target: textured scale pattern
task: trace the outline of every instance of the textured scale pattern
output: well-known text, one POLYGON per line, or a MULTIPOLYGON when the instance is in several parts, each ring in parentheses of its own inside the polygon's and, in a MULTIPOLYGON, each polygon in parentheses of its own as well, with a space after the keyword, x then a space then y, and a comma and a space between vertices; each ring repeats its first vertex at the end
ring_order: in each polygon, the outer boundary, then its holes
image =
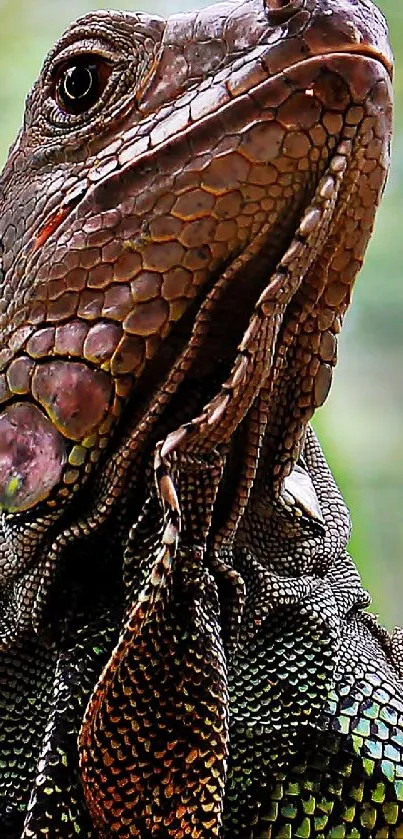
POLYGON ((337 356, 337 339, 371 232, 388 170, 392 104, 392 60, 384 18, 370 0, 230 0, 202 10, 166 19, 126 12, 94 12, 72 24, 50 53, 27 101, 24 126, 11 151, 0 180, 0 839, 113 839, 314 839, 397 839, 403 836, 403 629, 390 636, 367 610, 371 601, 347 552, 351 520, 308 421, 327 397, 337 356))

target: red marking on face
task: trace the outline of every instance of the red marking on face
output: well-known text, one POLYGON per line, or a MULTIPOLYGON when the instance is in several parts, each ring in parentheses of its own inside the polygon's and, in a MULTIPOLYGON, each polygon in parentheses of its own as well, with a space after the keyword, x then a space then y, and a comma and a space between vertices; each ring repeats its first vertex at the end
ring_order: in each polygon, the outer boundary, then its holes
POLYGON ((34 238, 33 249, 37 250, 44 245, 47 240, 55 231, 66 218, 69 214, 71 209, 69 206, 64 208, 60 209, 51 217, 47 220, 44 226, 34 238))

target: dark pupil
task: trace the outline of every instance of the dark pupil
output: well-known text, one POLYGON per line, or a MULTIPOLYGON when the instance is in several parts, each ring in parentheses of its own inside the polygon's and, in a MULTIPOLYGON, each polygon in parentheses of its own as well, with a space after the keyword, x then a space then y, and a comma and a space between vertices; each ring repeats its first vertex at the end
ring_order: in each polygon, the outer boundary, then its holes
POLYGON ((74 66, 66 70, 63 82, 63 91, 66 99, 75 101, 90 98, 95 91, 96 87, 96 68, 93 66, 74 66))

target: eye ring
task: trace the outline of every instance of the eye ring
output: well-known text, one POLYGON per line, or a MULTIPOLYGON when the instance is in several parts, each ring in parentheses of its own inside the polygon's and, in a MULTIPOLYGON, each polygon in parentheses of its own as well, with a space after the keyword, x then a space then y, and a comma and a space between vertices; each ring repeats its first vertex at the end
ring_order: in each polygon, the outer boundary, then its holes
POLYGON ((97 84, 96 66, 92 65, 77 65, 68 67, 60 81, 59 96, 62 90, 64 101, 83 99, 89 97, 97 84))
POLYGON ((52 94, 60 110, 68 115, 82 115, 94 107, 101 97, 105 89, 112 71, 111 64, 99 56, 88 54, 74 57, 60 66, 55 75, 52 94))

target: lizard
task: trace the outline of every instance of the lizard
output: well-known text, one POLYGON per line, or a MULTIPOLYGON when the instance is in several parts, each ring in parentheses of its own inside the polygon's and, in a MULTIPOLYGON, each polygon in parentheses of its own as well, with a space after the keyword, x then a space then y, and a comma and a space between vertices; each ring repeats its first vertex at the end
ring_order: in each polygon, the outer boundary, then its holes
POLYGON ((387 633, 367 610, 370 601, 348 552, 350 517, 309 422, 327 397, 336 360, 337 339, 371 232, 388 170, 392 112, 392 58, 384 18, 370 0, 227 0, 202 10, 163 18, 131 12, 94 12, 74 22, 51 51, 27 100, 23 127, 11 149, 0 180, 0 497, 1 503, 0 824, 2 837, 163 837, 267 839, 403 836, 403 632, 387 633))

